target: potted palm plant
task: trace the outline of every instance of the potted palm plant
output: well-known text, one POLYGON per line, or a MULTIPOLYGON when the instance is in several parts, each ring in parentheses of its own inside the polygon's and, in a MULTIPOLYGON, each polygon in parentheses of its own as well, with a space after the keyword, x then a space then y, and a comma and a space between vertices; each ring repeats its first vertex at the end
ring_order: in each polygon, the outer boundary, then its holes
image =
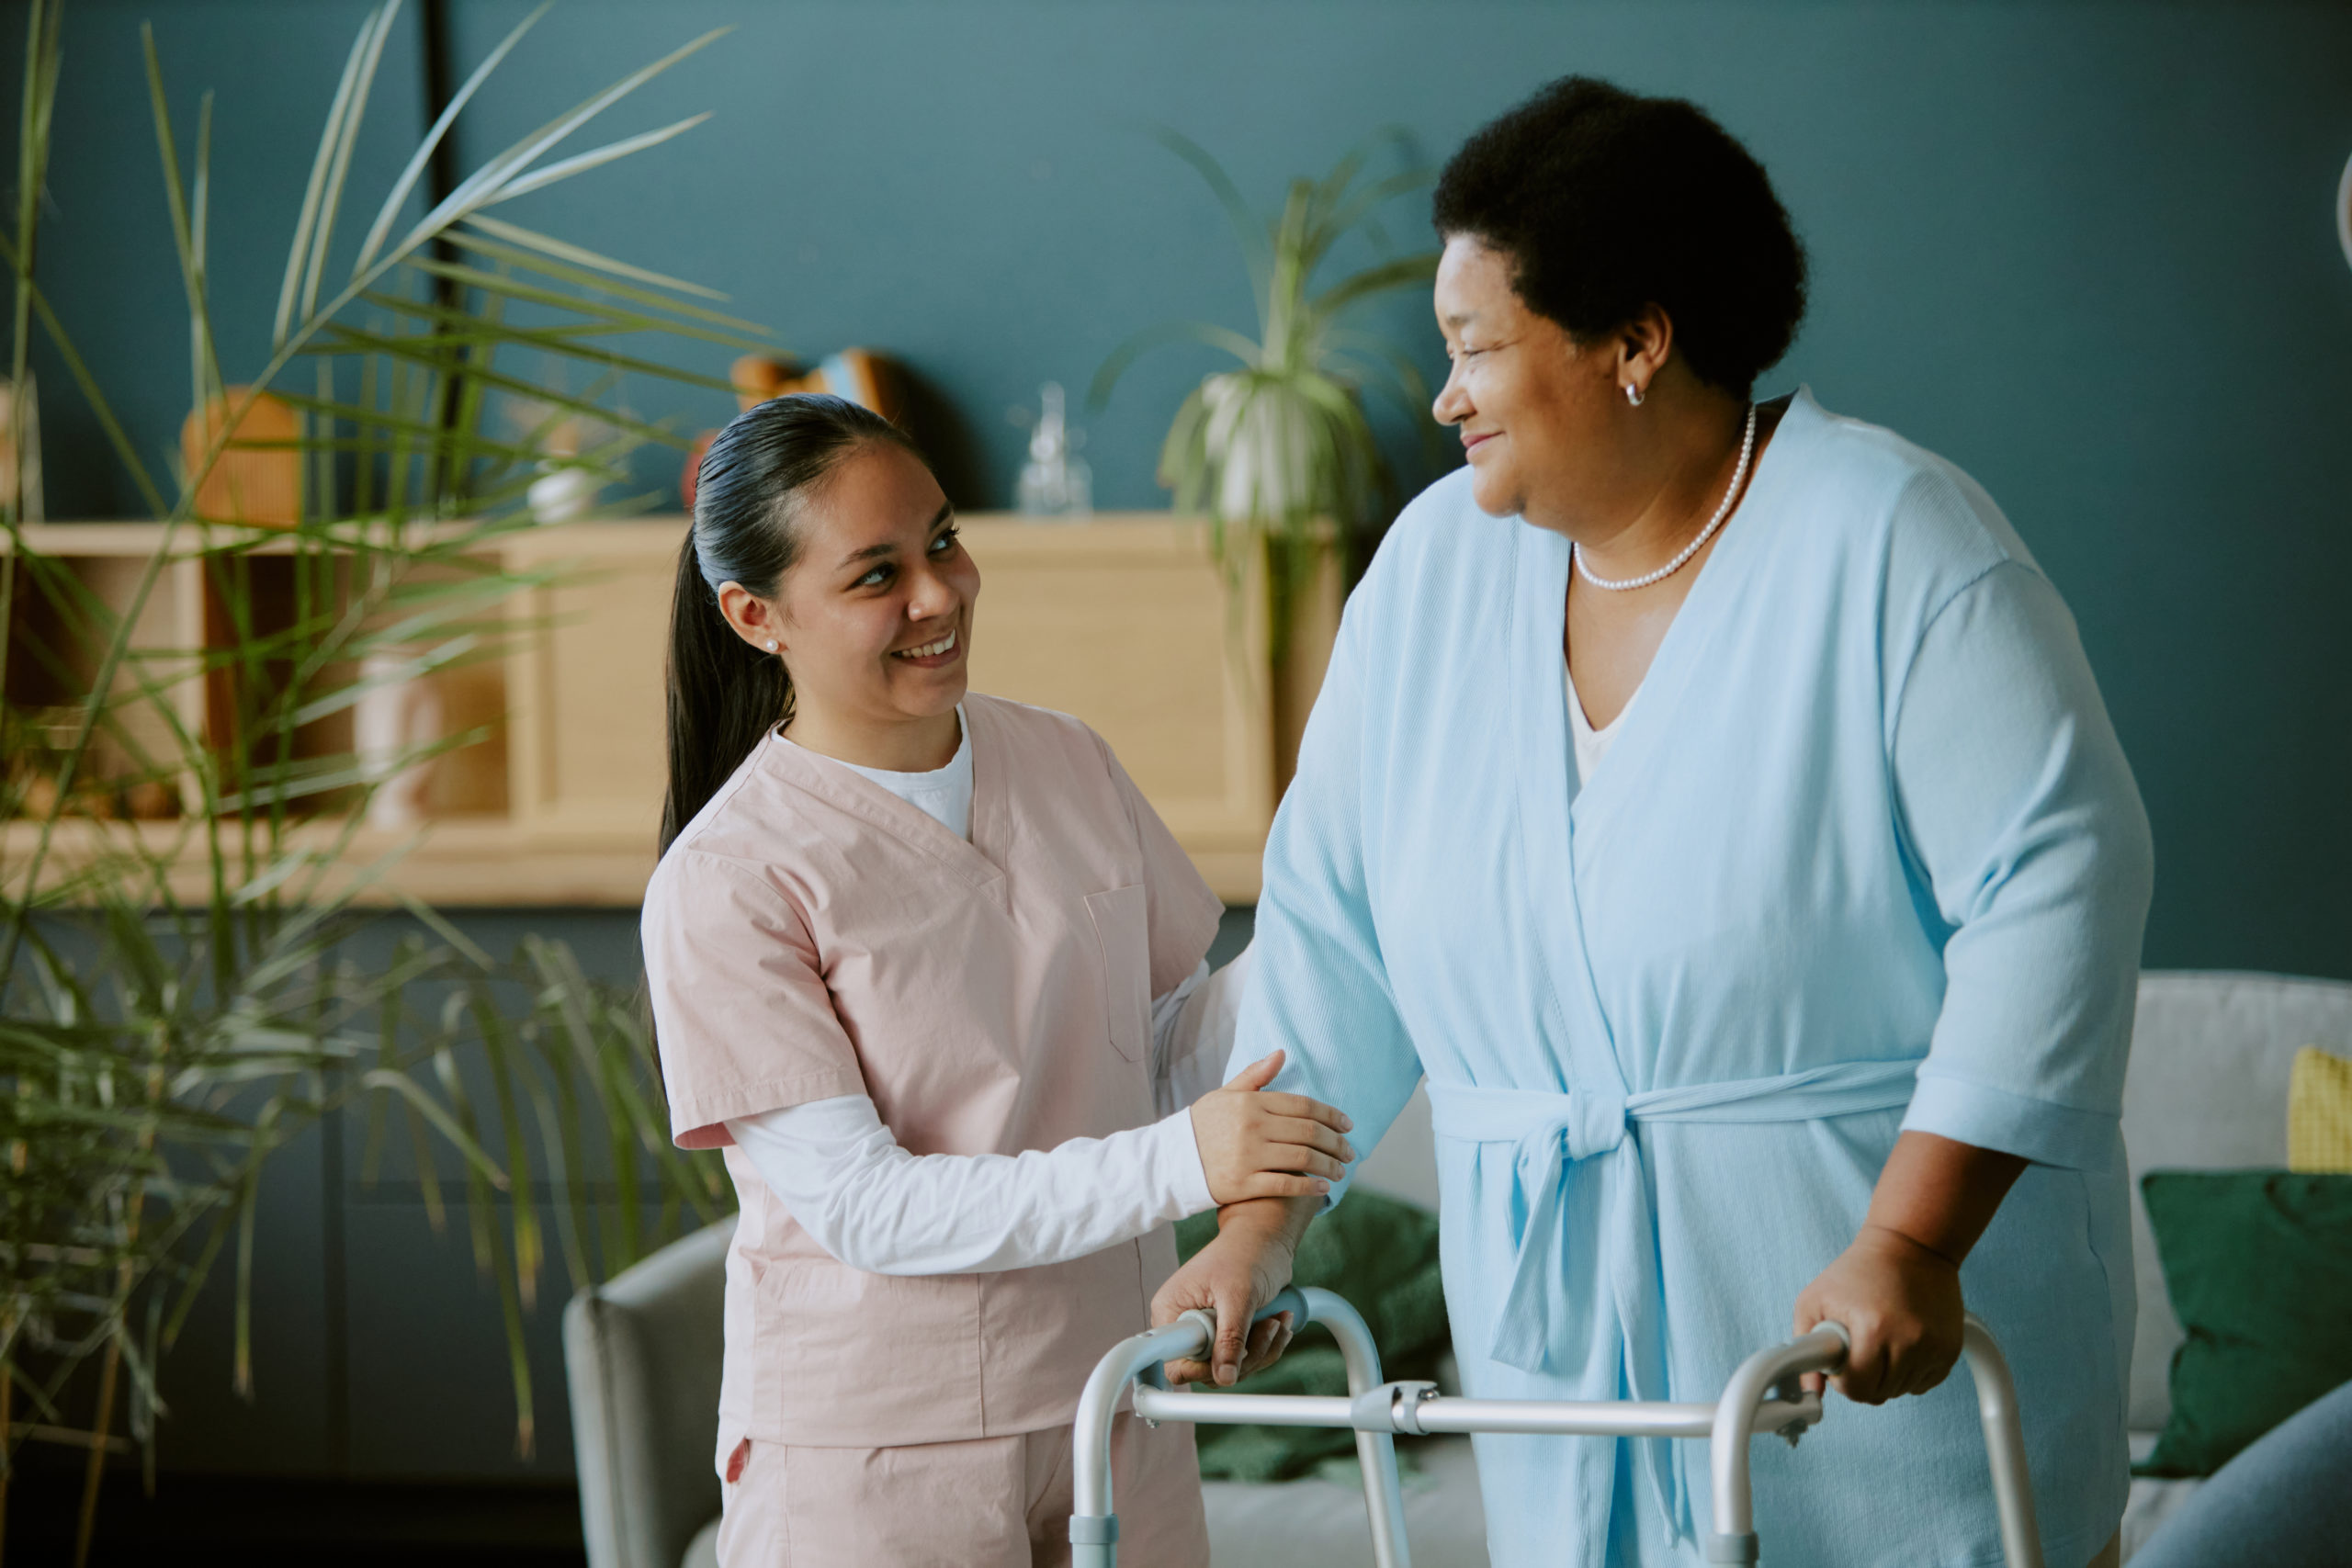
POLYGON ((1329 281, 1320 277, 1344 240, 1360 233, 1385 251, 1379 216, 1388 200, 1429 185, 1431 172, 1410 158, 1401 137, 1387 133, 1353 150, 1321 179, 1293 179, 1279 213, 1269 221, 1254 213, 1226 170, 1202 146, 1166 129, 1157 139, 1197 171, 1220 201, 1245 257, 1258 310, 1256 337, 1212 322, 1173 321, 1145 330, 1115 349, 1095 377, 1091 401, 1103 407, 1125 370, 1145 352, 1180 340, 1201 343, 1231 355, 1236 365, 1206 375, 1180 405, 1161 448, 1158 477, 1182 511, 1206 510, 1215 550, 1237 586, 1246 559, 1265 548, 1275 659, 1280 663, 1294 617, 1292 601, 1322 550, 1335 544, 1349 563, 1360 560, 1396 493, 1395 474, 1367 417, 1367 396, 1387 396, 1423 428, 1430 394, 1408 355, 1348 318, 1357 306, 1385 292, 1427 283, 1435 275, 1436 251, 1385 255, 1329 281), (1385 176, 1372 177, 1368 169, 1382 142, 1392 144, 1405 166, 1385 176))
POLYGON ((345 942, 372 917, 359 904, 402 851, 358 864, 352 852, 373 791, 414 761, 483 738, 480 729, 374 749, 351 743, 348 716, 384 683, 501 655, 514 628, 504 602, 542 576, 502 569, 482 546, 532 522, 526 500, 543 451, 501 433, 495 401, 512 394, 611 433, 615 444, 687 441, 594 396, 551 393, 526 369, 552 361, 726 390, 727 382, 611 350, 613 335, 668 333, 762 351, 759 331, 711 309, 710 293, 496 219, 487 209, 669 141, 703 117, 574 152, 562 144, 614 104, 719 35, 708 34, 605 87, 422 204, 413 198, 453 120, 539 17, 526 17, 459 88, 362 230, 339 225, 355 145, 399 0, 369 11, 350 51, 300 204, 264 368, 246 387, 224 387, 209 304, 210 99, 184 157, 151 33, 145 40, 152 107, 189 329, 193 431, 182 474, 152 472, 40 287, 36 247, 60 57, 60 0, 29 6, 17 211, 0 249, 14 283, 13 388, 24 388, 33 333, 43 333, 156 520, 152 551, 103 594, 45 544, 14 485, 0 502, 0 727, 11 739, 0 795, 0 1511, 20 1443, 40 1438, 87 1452, 76 1561, 86 1557, 119 1405, 152 1459, 158 1364, 215 1265, 232 1260, 237 1276, 236 1379, 251 1387, 249 1289, 261 1167, 300 1130, 341 1107, 370 1119, 369 1158, 396 1117, 417 1137, 435 1221, 434 1151, 462 1168, 475 1252, 500 1286, 516 1383, 519 1442, 528 1447, 531 1398, 520 1320, 543 1267, 542 1207, 575 1281, 620 1269, 653 1243, 630 1200, 594 1213, 584 1170, 595 1147, 631 1195, 658 1190, 666 1226, 715 1214, 732 1196, 710 1161, 669 1148, 647 1032, 627 997, 591 983, 556 943, 499 963, 426 906, 399 897, 427 932, 372 968, 352 961, 345 942), (246 456, 294 455, 300 503, 274 528, 208 523, 198 500, 265 395, 300 415, 295 435, 246 456), (209 611, 172 647, 149 637, 159 583, 195 566, 209 611), (460 1054, 487 1065, 492 1100, 469 1100, 460 1054), (18 736, 39 731, 40 768, 19 767, 18 736), (424 1017, 413 999, 429 982, 447 1001, 424 1017), (104 803, 138 798, 157 807, 137 816, 104 803))

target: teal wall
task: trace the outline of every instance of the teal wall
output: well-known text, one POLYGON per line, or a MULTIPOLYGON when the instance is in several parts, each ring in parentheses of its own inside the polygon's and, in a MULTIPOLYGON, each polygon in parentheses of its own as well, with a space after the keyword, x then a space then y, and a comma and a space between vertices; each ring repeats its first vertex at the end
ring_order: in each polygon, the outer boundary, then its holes
MULTIPOLYGON (((1173 315, 1249 322, 1245 279, 1216 208, 1193 175, 1133 127, 1161 121, 1205 142, 1261 202, 1382 125, 1403 126, 1440 157, 1471 127, 1551 75, 1578 69, 1698 98, 1747 141, 1770 165, 1814 253, 1816 308, 1775 387, 1805 380, 1827 406, 1885 423, 1969 468, 2003 504, 2072 603, 2154 818, 2160 861, 2148 962, 2352 975, 2352 617, 2342 598, 2352 575, 2352 282, 2329 228, 2329 197, 2352 141, 2352 11, 2339 6, 1830 5, 964 4, 570 1, 544 20, 465 123, 467 163, 709 25, 737 29, 617 112, 631 131, 709 107, 713 121, 666 149, 512 206, 510 215, 642 264, 713 282, 802 353, 870 343, 899 351, 959 423, 948 466, 965 504, 1002 504, 1020 450, 1004 412, 1049 377, 1079 387, 1127 333, 1173 315)), ((147 450, 161 454, 186 403, 185 344, 139 73, 135 21, 152 13, 186 122, 199 86, 219 90, 216 272, 232 372, 256 359, 305 164, 358 5, 278 0, 82 1, 72 9, 44 275, 147 450)), ((1177 350, 1145 365, 1089 425, 1102 504, 1153 506, 1155 441, 1205 354, 1177 350)), ((53 515, 127 515, 132 502, 52 367, 46 409, 53 515)), ((379 190, 424 119, 415 34, 395 44, 355 189, 379 190)), ((526 0, 450 0, 454 57, 463 73, 528 8, 526 0)), ((1442 359, 1418 302, 1399 299, 1386 319, 1433 376, 1442 359)), ((646 389, 644 412, 718 423, 727 400, 646 389)), ((16 72, 17 0, 0 71, 16 72)))
MULTIPOLYGON (((2328 205, 2352 140, 2352 7, 2242 5, 1346 4, 1337 0, 956 4, 569 0, 541 24, 464 125, 465 164, 712 24, 737 29, 616 114, 620 131, 711 108, 714 120, 675 144, 508 209, 514 220, 716 287, 806 355, 861 343, 899 351, 957 422, 946 456, 959 502, 1003 504, 1022 443, 1003 414, 1048 377, 1081 388, 1114 343, 1171 315, 1250 323, 1244 273, 1213 200, 1136 123, 1171 124, 1208 145, 1261 204, 1379 126, 1403 126, 1434 156, 1543 80, 1574 70, 1696 97, 1748 141, 1771 170, 1814 254, 1815 313, 1771 390, 1804 380, 1829 408, 1884 423, 1962 464, 1998 498, 2072 604, 2154 820, 2160 865, 2148 963, 2352 975, 2352 287, 2328 205)), ((347 0, 78 0, 72 6, 42 276, 146 451, 165 453, 187 402, 186 341, 138 60, 137 20, 152 14, 187 142, 198 89, 218 89, 215 275, 231 374, 256 366, 310 151, 360 7, 347 0)), ((1145 364, 1088 427, 1102 505, 1153 506, 1156 440, 1205 355, 1178 351, 1145 364)), ((52 359, 43 378, 52 515, 125 516, 136 510, 52 359)), ((420 34, 394 43, 354 187, 380 192, 424 124, 420 34)), ((481 917, 500 949, 521 924, 579 941, 626 969, 632 916, 543 914, 481 917)), ((339 1247, 396 1224, 403 1271, 427 1248, 413 1211, 345 1214, 347 1235, 292 1200, 281 1213, 339 1247)), ((527 0, 448 0, 460 73, 527 9, 527 0)), ((494 1469, 501 1382, 494 1341, 461 1371, 492 1422, 468 1434, 494 1469)), ((1442 359, 1419 301, 1398 301, 1385 318, 1433 377, 1442 359)), ((643 391, 639 412, 719 423, 727 400, 643 391)), ((347 1444, 368 1393, 355 1382, 304 1429, 347 1444)), ((353 1266, 345 1284, 357 1324, 391 1272, 353 1266)), ((0 71, 15 80, 25 6, 0 10, 0 71)), ((325 1355, 295 1315, 283 1343, 307 1365, 325 1355)))

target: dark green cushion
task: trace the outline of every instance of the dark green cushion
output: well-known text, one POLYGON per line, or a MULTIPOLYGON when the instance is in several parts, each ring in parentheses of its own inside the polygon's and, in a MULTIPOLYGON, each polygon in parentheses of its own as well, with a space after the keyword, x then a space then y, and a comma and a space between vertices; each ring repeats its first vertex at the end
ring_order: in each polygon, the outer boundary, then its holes
POLYGON ((2281 1421, 2352 1378, 2352 1175, 2292 1174, 2276 1169, 2225 1172, 2151 1171, 2142 1184, 2172 1305, 2188 1336, 2170 1366, 2172 1413, 2154 1452, 2134 1471, 2146 1476, 2207 1476, 2281 1421))
MULTIPOLYGON (((1438 1220, 1424 1210, 1367 1190, 1351 1190, 1339 1205, 1311 1224, 1299 1247, 1293 1282, 1331 1290, 1362 1313, 1381 1352, 1385 1380, 1431 1379, 1450 1340, 1438 1265, 1438 1220)), ((1350 1430, 1203 1424, 1194 1427, 1204 1478, 1267 1481, 1297 1477, 1329 1459, 1353 1455, 1353 1434, 1350 1430)), ((1237 1384, 1237 1391, 1264 1393, 1335 1395, 1348 1393, 1341 1352, 1324 1329, 1309 1325, 1278 1364, 1237 1384)), ((1216 1234, 1214 1213, 1196 1216, 1177 1226, 1180 1254, 1188 1259, 1216 1234)))

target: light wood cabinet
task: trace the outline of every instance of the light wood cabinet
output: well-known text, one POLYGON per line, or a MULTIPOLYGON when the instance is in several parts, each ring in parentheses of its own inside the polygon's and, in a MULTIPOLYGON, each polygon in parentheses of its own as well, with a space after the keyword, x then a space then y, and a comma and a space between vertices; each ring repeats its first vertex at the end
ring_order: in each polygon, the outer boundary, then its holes
MULTIPOLYGON (((1340 590, 1335 560, 1303 598, 1283 669, 1272 669, 1259 566, 1228 596, 1202 521, 1138 513, 1068 525, 967 514, 962 532, 984 578, 971 646, 974 689, 1078 715, 1102 734, 1222 898, 1245 903, 1257 897, 1262 844, 1336 626, 1340 590)), ((451 906, 636 905, 652 866, 663 787, 663 663, 673 565, 686 520, 674 517, 541 528, 503 536, 496 547, 510 567, 554 570, 554 580, 509 602, 517 635, 508 658, 432 675, 450 730, 491 723, 494 738, 439 761, 429 797, 434 818, 389 884, 429 902, 451 906)), ((121 604, 159 535, 150 525, 62 525, 27 530, 33 547, 71 565, 101 597, 121 604)), ((232 635, 210 606, 200 562, 172 560, 136 635, 149 646, 190 648, 232 635)), ((46 882, 97 852, 108 836, 135 831, 162 845, 187 833, 187 822, 93 822, 62 821, 46 882)), ((72 672, 37 680, 11 658, 11 704, 74 701, 72 672)), ((219 707, 192 675, 175 687, 174 706, 189 725, 216 724, 219 707)), ((343 858, 362 865, 397 847, 407 835, 360 832, 343 858)), ((2 877, 19 876, 34 824, 8 822, 2 877)), ((323 844, 333 836, 325 823, 297 831, 323 844)), ((349 744, 340 731, 317 737, 322 748, 349 744)), ((254 558, 265 574, 271 545, 254 558)))

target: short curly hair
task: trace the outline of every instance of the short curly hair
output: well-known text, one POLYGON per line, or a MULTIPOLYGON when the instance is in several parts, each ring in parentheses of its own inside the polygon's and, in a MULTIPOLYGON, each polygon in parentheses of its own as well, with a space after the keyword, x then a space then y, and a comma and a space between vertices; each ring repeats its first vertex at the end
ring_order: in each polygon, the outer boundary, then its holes
POLYGON ((1434 190, 1434 220, 1442 235, 1472 237, 1511 258, 1513 288, 1527 306, 1586 342, 1623 325, 1653 302, 1673 321, 1676 347, 1702 380, 1740 397, 1791 345, 1806 307, 1806 259, 1801 243, 1760 164, 1705 112, 1685 100, 1644 96, 1592 77, 1570 76, 1553 83, 1474 134, 1448 162, 1434 190))

